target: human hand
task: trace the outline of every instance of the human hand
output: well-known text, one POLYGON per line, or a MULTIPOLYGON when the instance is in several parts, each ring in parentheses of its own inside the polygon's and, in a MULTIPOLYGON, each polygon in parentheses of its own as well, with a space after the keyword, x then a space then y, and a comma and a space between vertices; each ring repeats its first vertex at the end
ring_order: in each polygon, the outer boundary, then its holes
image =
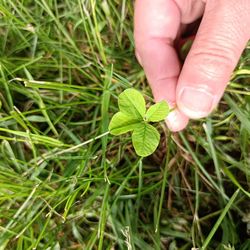
POLYGON ((206 116, 216 107, 222 96, 232 73, 250 37, 250 0, 136 0, 135 7, 135 32, 136 55, 140 63, 144 69, 152 90, 155 100, 158 101, 165 99, 172 107, 176 107, 175 111, 171 112, 166 121, 169 128, 173 131, 179 131, 186 127, 189 118, 201 118, 206 116), (180 37, 180 33, 184 26, 189 24, 200 18, 203 14, 203 17, 192 47, 188 55, 182 68, 181 67, 177 54, 174 48, 174 41, 180 37))

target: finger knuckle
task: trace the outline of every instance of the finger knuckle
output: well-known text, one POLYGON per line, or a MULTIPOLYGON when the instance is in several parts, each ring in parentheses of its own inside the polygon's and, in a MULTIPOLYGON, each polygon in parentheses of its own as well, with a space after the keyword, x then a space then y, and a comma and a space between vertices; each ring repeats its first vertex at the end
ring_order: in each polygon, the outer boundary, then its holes
POLYGON ((233 70, 237 61, 235 54, 229 49, 213 46, 214 47, 209 47, 205 49, 200 48, 200 49, 194 51, 193 56, 193 60, 198 63, 195 63, 195 67, 199 70, 200 74, 202 74, 207 78, 220 81, 219 80, 225 77, 225 72, 228 72, 233 70))

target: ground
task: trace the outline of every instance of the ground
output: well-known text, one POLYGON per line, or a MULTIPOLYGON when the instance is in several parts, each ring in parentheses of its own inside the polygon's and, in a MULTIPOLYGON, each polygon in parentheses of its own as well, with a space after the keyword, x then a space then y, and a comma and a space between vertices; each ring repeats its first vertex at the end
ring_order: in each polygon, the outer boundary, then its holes
POLYGON ((1 0, 0 5, 0 105, 0 249, 146 249, 236 249, 245 250, 250 249, 250 204, 249 200, 250 156, 250 46, 246 49, 233 75, 219 107, 206 119, 191 122, 186 130, 181 133, 170 133, 163 122, 158 125, 162 140, 159 148, 153 156, 144 159, 137 157, 131 145, 130 135, 115 137, 107 133, 109 121, 114 113, 118 111, 117 97, 125 88, 134 87, 142 92, 148 103, 152 103, 152 96, 143 71, 135 59, 133 36, 133 1, 102 0, 1 0))

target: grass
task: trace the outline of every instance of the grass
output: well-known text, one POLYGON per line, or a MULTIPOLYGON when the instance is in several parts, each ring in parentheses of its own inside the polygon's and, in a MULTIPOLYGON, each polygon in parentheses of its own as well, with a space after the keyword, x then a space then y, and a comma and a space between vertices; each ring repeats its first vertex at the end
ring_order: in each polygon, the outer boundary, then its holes
POLYGON ((152 101, 151 94, 144 75, 134 56, 132 21, 133 9, 132 1, 58 0, 32 0, 23 1, 3 0, 0 4, 0 98, 1 102, 0 123, 0 249, 151 249, 236 249, 245 250, 250 249, 249 231, 250 219, 249 187, 250 175, 250 79, 250 47, 246 48, 219 108, 206 120, 192 121, 184 133, 170 134, 164 124, 158 125, 162 135, 161 147, 153 156, 145 159, 139 158, 134 154, 129 136, 114 137, 106 133, 110 118, 117 110, 117 96, 125 89, 132 86, 142 91, 148 101, 152 101))

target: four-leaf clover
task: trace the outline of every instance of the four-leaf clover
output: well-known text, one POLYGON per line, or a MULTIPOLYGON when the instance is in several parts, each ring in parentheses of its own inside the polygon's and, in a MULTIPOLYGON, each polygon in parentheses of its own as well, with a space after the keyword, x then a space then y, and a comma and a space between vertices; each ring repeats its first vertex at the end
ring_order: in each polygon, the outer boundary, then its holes
POLYGON ((145 100, 140 92, 132 88, 127 89, 120 94, 118 99, 119 111, 113 116, 109 125, 109 130, 112 135, 120 135, 128 132, 132 132, 132 142, 136 152, 140 156, 145 157, 153 153, 156 149, 159 144, 160 139, 160 135, 156 128, 151 125, 150 122, 158 122, 164 120, 167 116, 170 111, 168 104, 164 101, 162 101, 153 105, 147 110, 145 100))

